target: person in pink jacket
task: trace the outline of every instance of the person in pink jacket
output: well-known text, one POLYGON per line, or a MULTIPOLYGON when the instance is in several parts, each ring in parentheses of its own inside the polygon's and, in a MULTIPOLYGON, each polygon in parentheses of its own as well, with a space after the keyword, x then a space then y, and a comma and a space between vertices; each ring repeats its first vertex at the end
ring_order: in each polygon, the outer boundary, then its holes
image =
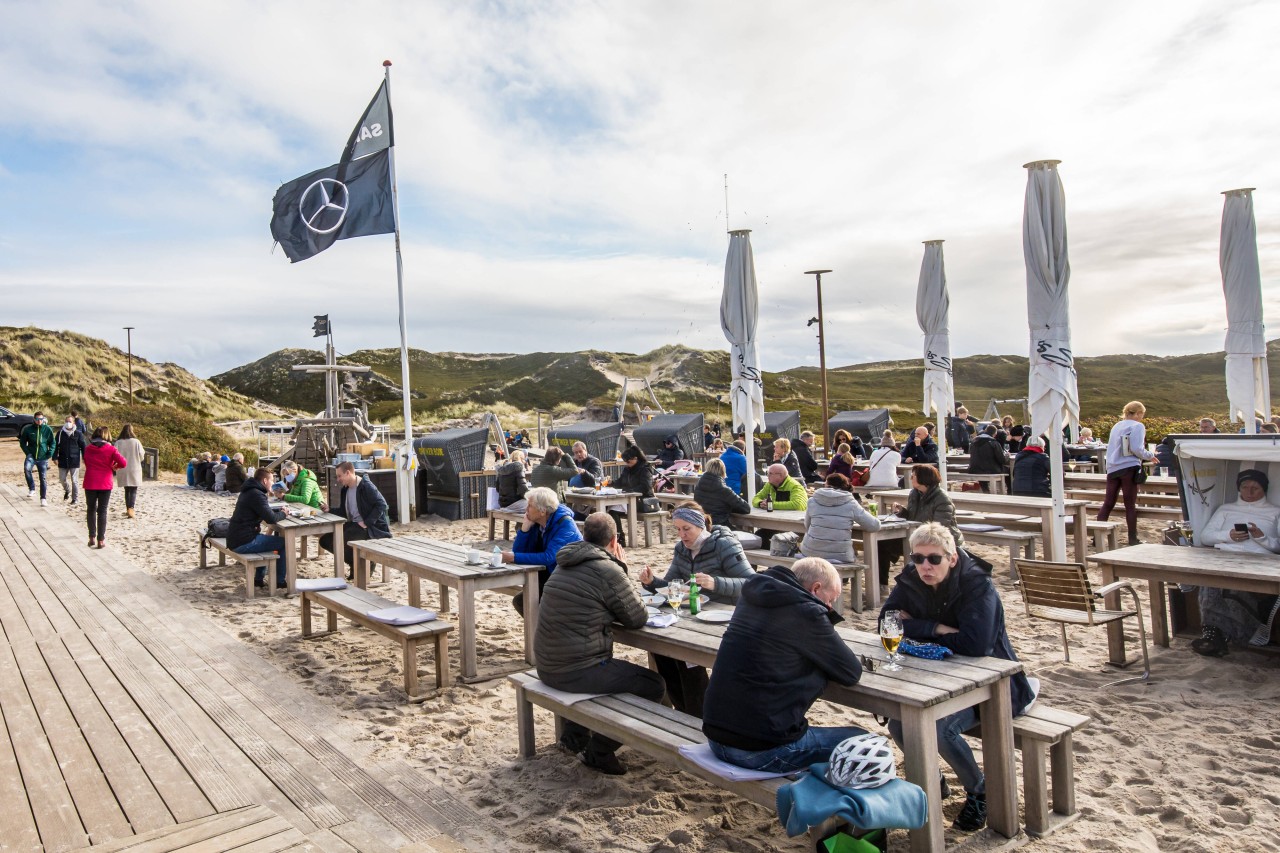
POLYGON ((88 547, 104 548, 108 506, 114 482, 115 471, 126 467, 127 461, 107 439, 105 427, 98 427, 93 433, 92 439, 83 452, 84 474, 83 485, 86 501, 86 514, 88 529, 88 547))

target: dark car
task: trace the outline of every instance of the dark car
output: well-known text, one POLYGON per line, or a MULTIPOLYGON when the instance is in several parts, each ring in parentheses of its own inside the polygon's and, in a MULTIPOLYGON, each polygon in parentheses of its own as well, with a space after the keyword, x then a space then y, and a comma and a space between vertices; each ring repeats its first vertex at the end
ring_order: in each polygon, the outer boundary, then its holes
POLYGON ((17 437, 22 429, 27 425, 34 423, 33 415, 17 414, 0 405, 0 438, 7 437, 17 437))

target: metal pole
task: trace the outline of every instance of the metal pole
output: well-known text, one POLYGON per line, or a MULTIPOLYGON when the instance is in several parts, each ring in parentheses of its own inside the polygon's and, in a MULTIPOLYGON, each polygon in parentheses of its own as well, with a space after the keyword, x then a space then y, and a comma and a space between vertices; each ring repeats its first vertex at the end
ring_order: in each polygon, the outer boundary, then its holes
POLYGON ((823 303, 821 285, 821 275, 832 270, 809 270, 805 274, 815 275, 817 298, 819 332, 818 334, 820 357, 820 369, 822 400, 822 424, 823 446, 828 458, 832 458, 828 426, 829 418, 829 409, 827 371, 825 361, 825 341, 823 303))
MULTIPOLYGON (((406 446, 412 448, 412 420, 409 367, 407 345, 407 329, 403 282, 403 266, 401 248, 401 238, 398 211, 398 190, 395 175, 395 164, 394 145, 387 149, 392 193, 395 230, 395 246, 401 354, 402 396, 406 446)), ((400 487, 399 514, 400 523, 407 524, 411 520, 410 503, 415 499, 415 490, 410 487, 408 461, 401 460, 398 467, 400 474, 396 477, 400 487)), ((385 80, 388 106, 391 102, 390 87, 390 59, 383 62, 385 73, 385 80)))
POLYGON ((132 373, 131 333, 135 327, 123 327, 127 332, 128 372, 128 382, 129 404, 132 408, 133 402, 132 373))

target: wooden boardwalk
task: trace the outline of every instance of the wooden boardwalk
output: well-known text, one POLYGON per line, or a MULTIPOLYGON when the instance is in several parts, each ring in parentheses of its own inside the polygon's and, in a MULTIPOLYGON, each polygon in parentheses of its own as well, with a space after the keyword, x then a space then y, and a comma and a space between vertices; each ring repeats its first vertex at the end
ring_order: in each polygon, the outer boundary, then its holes
POLYGON ((355 742, 356 728, 112 549, 87 549, 82 526, 46 510, 8 486, 0 486, 0 851, 125 850, 134 851, 191 850, 455 851, 478 838, 483 821, 476 813, 405 762, 370 760, 370 745, 355 742))

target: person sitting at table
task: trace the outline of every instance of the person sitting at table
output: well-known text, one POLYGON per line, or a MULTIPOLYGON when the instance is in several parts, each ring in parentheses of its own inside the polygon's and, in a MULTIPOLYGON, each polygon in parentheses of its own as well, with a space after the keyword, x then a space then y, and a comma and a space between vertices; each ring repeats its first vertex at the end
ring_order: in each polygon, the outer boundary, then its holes
POLYGON ((831 681, 847 686, 857 685, 863 671, 857 656, 833 627, 844 619, 831 608, 841 595, 841 580, 833 565, 819 558, 802 558, 790 569, 777 565, 746 580, 729 625, 721 641, 704 700, 702 728, 714 756, 737 766, 772 772, 792 772, 827 759, 837 743, 867 731, 857 726, 835 727, 809 726, 805 714, 831 681))
POLYGON ((231 457, 227 465, 225 477, 225 491, 232 494, 238 494, 246 481, 247 475, 244 465, 245 459, 243 453, 236 452, 231 457))
POLYGON ((317 481, 313 473, 292 460, 287 460, 281 464, 281 474, 283 482, 287 485, 288 491, 283 496, 283 500, 289 503, 296 503, 312 507, 319 508, 322 502, 322 495, 317 481))
POLYGON ((1027 439, 1026 445, 1016 456, 1013 463, 1011 494, 1019 496, 1051 497, 1051 467, 1049 458, 1044 449, 1044 441, 1039 437, 1033 436, 1027 439))
POLYGON ((534 467, 529 479, 531 486, 551 489, 556 493, 558 500, 562 501, 565 493, 565 484, 578 474, 577 468, 572 459, 566 455, 559 447, 553 446, 547 449, 540 464, 534 467))
POLYGON ((938 446, 930 436, 928 428, 922 425, 916 428, 910 441, 904 447, 901 454, 903 464, 938 464, 938 446))
MULTIPOLYGON (((556 566, 557 554, 565 545, 583 540, 575 523, 572 510, 561 503, 554 490, 546 487, 533 487, 527 493, 525 515, 514 540, 511 550, 502 552, 502 562, 544 566, 539 573, 539 589, 543 587, 556 566)), ((513 598, 513 607, 523 617, 523 592, 513 598)))
POLYGON ((730 517, 733 514, 748 514, 751 508, 749 504, 734 490, 727 485, 725 480, 726 470, 724 463, 719 459, 709 459, 706 463, 704 472, 698 480, 693 492, 694 500, 706 510, 714 525, 733 528, 730 517))
MULTIPOLYGON (((880 617, 888 610, 897 610, 904 629, 903 638, 945 646, 958 655, 1018 661, 1007 634, 1002 602, 989 574, 956 544, 950 531, 941 524, 927 523, 913 531, 910 537, 910 557, 883 606, 880 617)), ((966 804, 953 823, 954 828, 970 833, 986 825, 985 777, 962 733, 978 725, 977 706, 971 706, 936 721, 938 752, 956 774, 966 793, 966 804)), ((1009 679, 1013 717, 1021 715, 1035 699, 1035 688, 1026 675, 1020 672, 1009 679)), ((901 720, 889 720, 889 733, 900 746, 904 744, 901 720)))
MULTIPOLYGON (((976 474, 1009 474, 1008 457, 997 438, 998 428, 994 423, 989 423, 974 439, 970 447, 970 460, 967 471, 976 474)), ((990 492, 990 484, 984 481, 979 484, 983 492, 990 492)))
POLYGON ((805 482, 800 466, 798 456, 791 447, 791 443, 786 437, 774 440, 772 462, 784 465, 789 475, 801 483, 805 482))
POLYGON ((576 469, 576 475, 570 479, 568 485, 572 487, 590 487, 601 483, 604 477, 603 465, 600 459, 589 454, 586 444, 578 440, 571 446, 571 453, 576 469))
POLYGON ((854 526, 861 530, 878 531, 881 525, 878 517, 871 515, 853 494, 850 481, 842 473, 828 474, 825 486, 816 490, 807 503, 805 521, 806 531, 800 545, 800 553, 807 557, 820 557, 834 563, 854 563, 858 560, 851 537, 854 526))
POLYGON ((841 443, 836 448, 836 452, 830 456, 828 467, 828 475, 835 473, 841 474, 852 481, 853 475, 854 456, 848 443, 841 443))
POLYGON ((881 446, 871 454, 868 464, 868 478, 863 485, 868 487, 883 488, 896 488, 899 483, 899 477, 897 473, 897 467, 902 461, 902 457, 896 448, 896 444, 891 433, 887 431, 881 442, 881 446))
MULTIPOLYGON (((651 593, 665 588, 674 581, 687 585, 692 577, 711 601, 728 604, 737 603, 744 582, 755 575, 736 536, 729 528, 712 524, 702 507, 692 502, 676 508, 672 514, 672 522, 678 538, 671 563, 664 577, 659 580, 647 564, 639 574, 640 583, 651 593)), ((666 685, 668 697, 677 710, 701 717, 707 680, 706 668, 687 666, 683 661, 655 654, 655 664, 666 685)))
POLYGON ((226 478, 227 464, 231 461, 229 457, 223 454, 213 464, 214 482, 213 491, 220 494, 226 491, 226 478))
MULTIPOLYGON (((616 538, 614 522, 605 512, 594 512, 586 517, 583 540, 567 543, 557 554, 556 566, 542 589, 534 645, 538 676, 548 687, 572 693, 610 694, 627 693, 655 702, 663 699, 663 677, 647 668, 613 658, 613 622, 632 629, 642 627, 648 619, 645 607, 629 579, 623 552, 616 538)), ((614 754, 622 744, 564 718, 559 744, 589 767, 609 775, 623 775, 627 769, 614 754)))
MULTIPOLYGON (((265 467, 258 467, 253 477, 244 484, 237 498, 235 507, 229 521, 226 542, 229 549, 241 554, 275 552, 278 556, 276 563, 276 588, 286 588, 287 562, 294 558, 286 548, 283 536, 261 533, 260 523, 273 524, 287 517, 283 511, 270 509, 268 491, 273 478, 272 472, 265 467)), ((266 588, 265 567, 257 566, 255 578, 255 588, 266 588)))
POLYGON ((524 512, 526 505, 526 493, 530 487, 526 478, 525 455, 522 450, 512 450, 508 461, 497 467, 495 476, 499 507, 514 512, 524 512))
POLYGON ((806 430, 800 434, 799 442, 792 448, 792 452, 797 458, 802 481, 807 484, 820 483, 824 480, 818 473, 818 464, 813 455, 812 448, 814 441, 814 433, 806 430))
MULTIPOLYGON (((910 482, 911 489, 906 506, 895 502, 892 507, 893 512, 906 520, 924 523, 934 522, 941 524, 948 529, 957 547, 962 547, 963 539, 956 522, 954 505, 946 491, 941 486, 939 470, 934 465, 915 465, 911 471, 910 482)), ((878 542, 878 550, 881 586, 887 585, 890 565, 903 555, 903 541, 899 539, 878 542)))
MULTIPOLYGON (((1237 476, 1238 500, 1220 505, 1198 534, 1199 543, 1219 550, 1268 555, 1280 554, 1280 508, 1268 501, 1269 478, 1262 470, 1245 468, 1237 476)), ((1201 586, 1198 590, 1203 635, 1191 644, 1194 651, 1205 656, 1224 656, 1229 653, 1229 642, 1262 646, 1269 644, 1271 622, 1262 611, 1270 608, 1270 597, 1248 592, 1201 586)))
MULTIPOLYGON (((1170 475, 1180 476, 1180 464, 1175 453, 1176 441, 1171 435, 1166 435, 1157 446, 1155 452, 1156 460, 1155 465, 1167 469, 1170 475)), ((1152 474, 1156 473, 1153 468, 1152 474)))
POLYGON ((725 482, 729 487, 745 498, 745 481, 747 470, 746 447, 745 440, 737 439, 727 446, 720 457, 726 468, 725 482))
POLYGON ((673 466, 676 462, 687 458, 676 434, 671 434, 663 439, 662 447, 657 454, 655 464, 658 470, 665 470, 673 466))
POLYGON ((760 507, 767 498, 771 502, 773 510, 803 510, 807 507, 808 497, 807 490, 797 479, 790 475, 785 465, 776 462, 767 468, 767 480, 752 500, 752 507, 760 507))
MULTIPOLYGON (((318 508, 323 512, 331 512, 348 520, 343 524, 344 562, 347 567, 347 580, 352 579, 354 562, 352 545, 353 541, 359 541, 392 537, 389 521, 388 506, 385 498, 371 480, 356 473, 354 466, 350 461, 343 461, 335 467, 335 476, 340 486, 339 501, 332 507, 322 500, 318 508)), ((319 541, 321 548, 333 553, 333 534, 327 533, 320 536, 319 541)))
MULTIPOLYGON (((659 509, 654 496, 653 486, 654 470, 638 446, 632 445, 622 452, 623 467, 613 479, 611 485, 622 492, 637 492, 641 496, 637 499, 639 512, 651 512, 659 509)), ((619 540, 623 546, 627 545, 622 525, 627 516, 625 505, 610 505, 606 510, 615 520, 619 540)))
POLYGON ((713 457, 718 456, 724 453, 726 449, 726 446, 722 438, 716 437, 712 442, 710 446, 705 450, 708 457, 713 457))
POLYGON ((849 431, 843 429, 839 429, 834 433, 831 445, 838 448, 841 444, 849 444, 850 452, 854 455, 855 459, 866 458, 871 454, 867 445, 865 445, 860 437, 852 435, 849 431))

